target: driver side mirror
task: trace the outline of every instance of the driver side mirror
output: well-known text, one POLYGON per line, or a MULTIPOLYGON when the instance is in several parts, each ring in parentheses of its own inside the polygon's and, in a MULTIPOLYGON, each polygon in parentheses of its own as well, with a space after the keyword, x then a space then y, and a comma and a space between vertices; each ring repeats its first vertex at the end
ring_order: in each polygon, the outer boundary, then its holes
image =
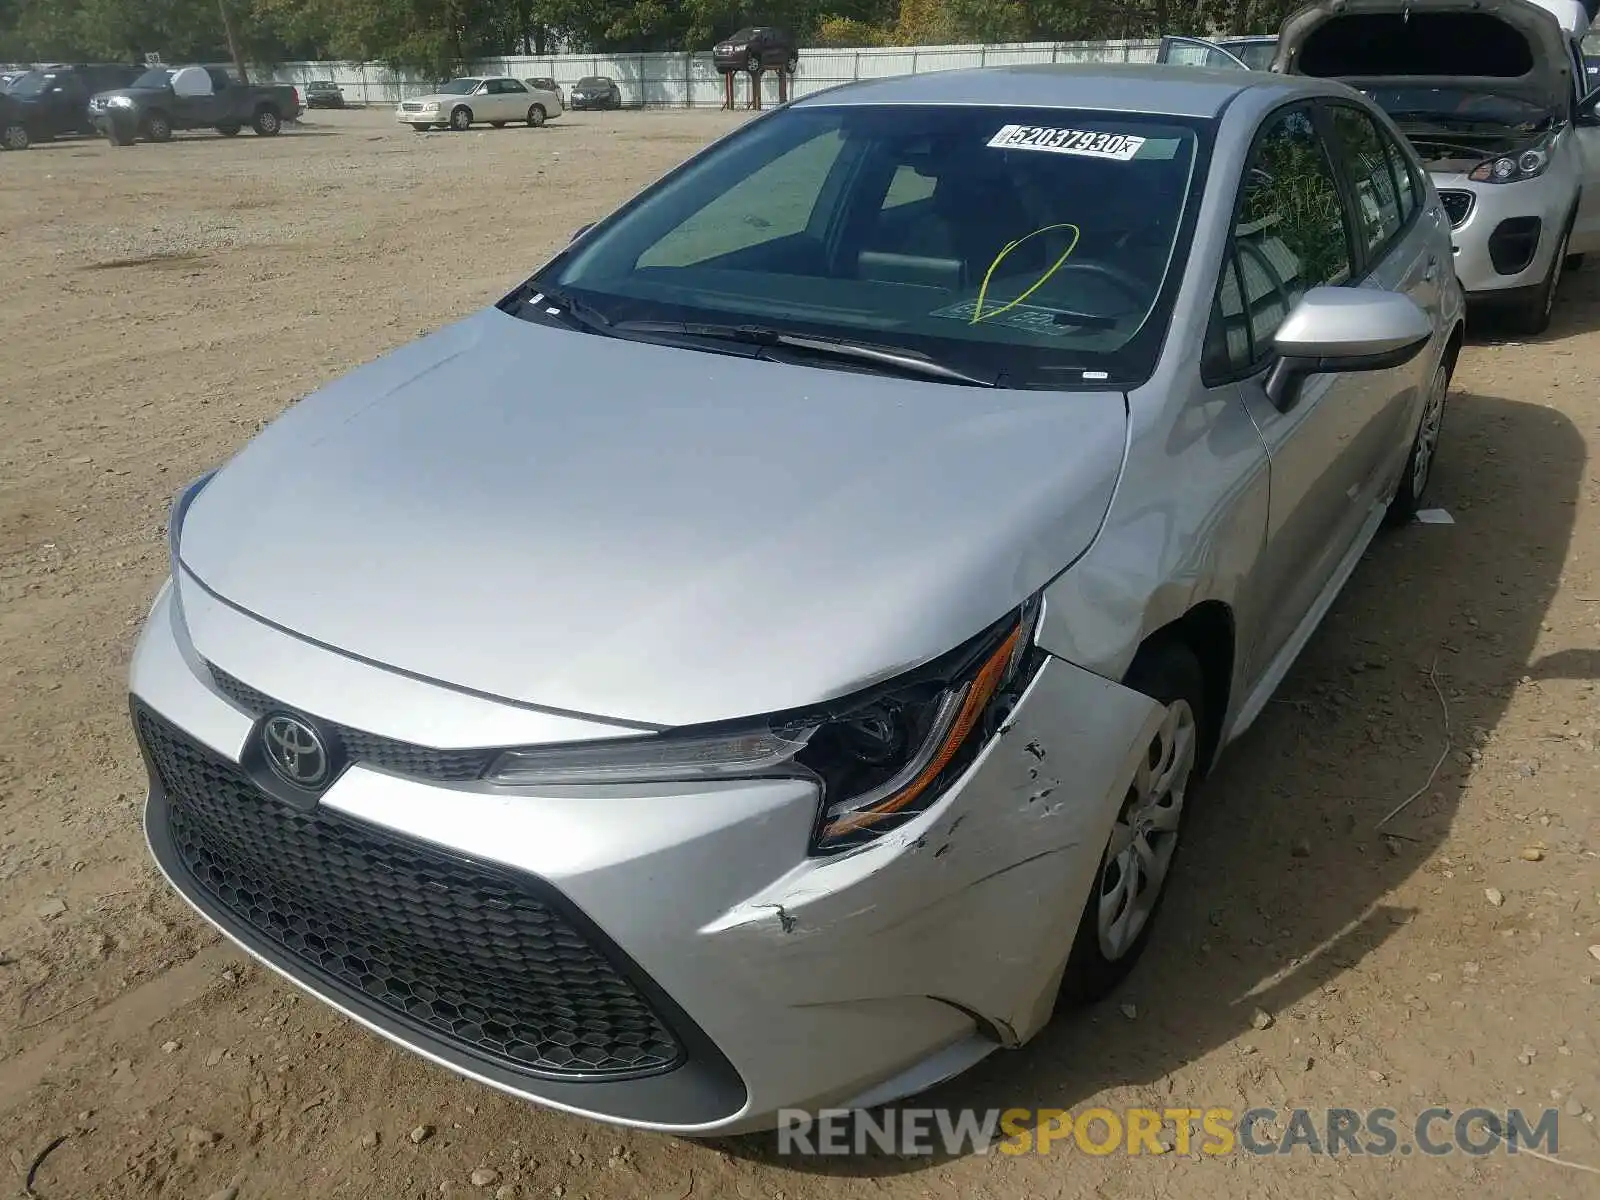
POLYGON ((1266 395, 1280 412, 1288 412, 1297 404, 1304 382, 1314 374, 1386 370, 1404 365, 1419 354, 1432 337, 1433 327, 1427 315, 1410 298, 1399 293, 1359 288, 1317 287, 1308 291, 1279 327, 1273 342, 1279 359, 1269 371, 1265 384, 1266 395))
POLYGON ((1597 114, 1597 106, 1600 106, 1600 87, 1588 93, 1579 103, 1576 112, 1575 123, 1580 126, 1589 127, 1600 127, 1600 114, 1597 114))
POLYGON ((591 229, 594 227, 594 222, 581 226, 572 233, 569 243, 575 242, 591 229))

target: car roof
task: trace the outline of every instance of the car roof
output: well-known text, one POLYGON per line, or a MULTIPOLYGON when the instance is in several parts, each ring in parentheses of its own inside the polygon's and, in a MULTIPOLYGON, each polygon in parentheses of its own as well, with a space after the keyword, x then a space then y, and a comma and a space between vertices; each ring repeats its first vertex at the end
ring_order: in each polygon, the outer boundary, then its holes
POLYGON ((1080 64, 1035 64, 955 70, 892 77, 842 85, 798 100, 796 106, 927 104, 1053 108, 1133 112, 1197 118, 1214 118, 1239 94, 1250 91, 1316 95, 1335 90, 1310 77, 1228 69, 1193 68, 1161 64, 1084 63, 1080 64))

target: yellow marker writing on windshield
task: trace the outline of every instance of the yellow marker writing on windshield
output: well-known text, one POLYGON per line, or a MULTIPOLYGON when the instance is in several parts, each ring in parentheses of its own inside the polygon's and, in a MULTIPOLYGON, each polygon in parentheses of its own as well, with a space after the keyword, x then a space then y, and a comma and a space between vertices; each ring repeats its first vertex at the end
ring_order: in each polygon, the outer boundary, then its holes
POLYGON ((976 324, 983 319, 1001 314, 1019 305, 1043 286, 1065 262, 1075 250, 1081 235, 1080 227, 1069 223, 1060 223, 1039 228, 1009 243, 998 253, 985 272, 978 294, 975 311, 970 324, 976 324), (1033 284, 1014 299, 986 313, 984 307, 988 287, 993 275, 1005 258, 1020 245, 1038 235, 1060 229, 1070 229, 1073 235, 1067 248, 1060 256, 1033 284))

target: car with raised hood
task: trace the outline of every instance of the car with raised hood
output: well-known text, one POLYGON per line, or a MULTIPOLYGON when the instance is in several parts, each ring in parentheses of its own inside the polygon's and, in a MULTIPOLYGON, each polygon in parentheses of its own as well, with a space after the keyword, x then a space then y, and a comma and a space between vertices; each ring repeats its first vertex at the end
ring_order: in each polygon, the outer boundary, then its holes
POLYGON ((534 88, 519 79, 501 76, 457 78, 441 85, 432 94, 404 99, 396 108, 395 120, 412 126, 418 133, 444 126, 459 133, 478 123, 486 123, 498 129, 514 122, 535 128, 562 114, 562 103, 557 93, 534 88))
MULTIPOLYGON (((1589 92, 1581 45, 1590 20, 1582 3, 1570 0, 1320 0, 1285 19, 1273 70, 1342 80, 1384 106, 1421 155, 1446 207, 1453 229, 1455 269, 1472 301, 1499 308, 1518 329, 1531 335, 1547 328, 1564 268, 1577 267, 1585 254, 1600 250, 1600 93, 1589 92)), ((1369 202, 1389 207, 1393 198, 1376 194, 1369 202)))
POLYGON ((1428 485, 1464 317, 1438 201, 1417 159, 1381 112, 1340 84, 1261 73, 1082 64, 955 71, 866 81, 800 99, 740 126, 588 229, 497 303, 349 374, 291 407, 224 466, 181 490, 169 516, 171 564, 131 663, 132 718, 150 777, 145 829, 159 868, 198 911, 271 968, 385 1036, 461 1073, 537 1103, 612 1122, 695 1136, 771 1127, 783 1109, 874 1105, 911 1093, 1037 1035, 1053 1011, 1109 992, 1148 945, 1197 787, 1222 749, 1249 727, 1386 520, 1409 520, 1428 485), (1355 201, 1375 176, 1402 179, 1399 220, 1386 225, 1355 201), (1346 122, 1376 141, 1376 162, 1354 153, 1346 122))

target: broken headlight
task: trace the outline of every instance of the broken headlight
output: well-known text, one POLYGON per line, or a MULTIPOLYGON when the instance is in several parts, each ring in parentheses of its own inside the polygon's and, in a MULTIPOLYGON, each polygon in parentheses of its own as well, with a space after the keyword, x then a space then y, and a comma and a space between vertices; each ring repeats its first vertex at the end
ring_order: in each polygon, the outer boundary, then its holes
POLYGON ((822 798, 811 850, 826 855, 865 844, 928 808, 972 761, 1005 719, 1039 664, 1033 641, 1041 606, 1037 599, 956 650, 900 678, 817 709, 771 717, 757 727, 673 732, 623 740, 509 750, 500 755, 485 774, 488 781, 510 786, 601 785, 772 777, 803 777, 818 784, 822 798))

